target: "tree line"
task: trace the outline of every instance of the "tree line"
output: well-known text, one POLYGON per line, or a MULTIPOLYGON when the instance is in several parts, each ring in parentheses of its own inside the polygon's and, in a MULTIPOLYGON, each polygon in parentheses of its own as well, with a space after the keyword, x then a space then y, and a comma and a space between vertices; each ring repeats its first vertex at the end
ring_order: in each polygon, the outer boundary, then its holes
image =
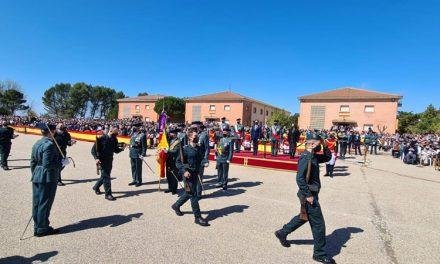
POLYGON ((429 133, 440 133, 440 109, 436 108, 431 104, 423 111, 425 112, 418 113, 399 111, 398 114, 398 133, 414 133, 418 134, 429 133))
POLYGON ((23 93, 21 92, 21 88, 19 84, 13 81, 9 80, 0 81, 0 115, 14 115, 16 111, 29 109, 29 106, 24 104, 27 102, 25 98, 23 93))
POLYGON ((126 98, 125 94, 121 91, 117 91, 111 88, 99 85, 95 86, 82 82, 78 82, 73 85, 69 83, 59 83, 47 89, 44 93, 42 100, 44 108, 47 112, 47 115, 65 118, 96 118, 115 119, 118 115, 118 106, 117 99, 126 98))

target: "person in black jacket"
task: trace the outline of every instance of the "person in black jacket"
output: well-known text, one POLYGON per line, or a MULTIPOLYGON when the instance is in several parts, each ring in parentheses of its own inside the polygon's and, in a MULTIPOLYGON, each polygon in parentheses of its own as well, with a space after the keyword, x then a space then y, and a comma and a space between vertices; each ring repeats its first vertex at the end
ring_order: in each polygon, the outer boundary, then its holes
MULTIPOLYGON (((60 148, 60 150, 65 158, 67 158, 67 148, 69 145, 69 147, 76 143, 76 141, 71 139, 71 135, 70 134, 63 123, 58 123, 56 127, 56 130, 54 134, 54 138, 60 148)), ((58 186, 63 186, 65 185, 62 181, 61 174, 60 172, 60 176, 58 180, 58 186)), ((61 170, 63 170, 65 166, 62 166, 61 170)))
POLYGON ((298 128, 296 124, 292 124, 292 127, 288 130, 288 134, 289 150, 290 158, 293 159, 295 155, 297 146, 297 142, 298 142, 300 137, 300 133, 298 128))
POLYGON ((14 135, 14 131, 13 128, 9 127, 9 122, 0 120, 0 164, 3 170, 11 170, 8 166, 7 160, 9 156, 11 150, 12 142, 11 140, 18 136, 19 135, 14 135))
POLYGON ((111 185, 111 181, 110 176, 112 168, 113 158, 114 153, 118 153, 124 150, 124 147, 119 145, 117 137, 119 131, 117 127, 110 127, 108 134, 105 134, 98 138, 91 150, 91 153, 95 160, 96 164, 100 166, 101 176, 99 180, 96 183, 93 188, 96 194, 101 194, 100 187, 102 185, 104 185, 105 195, 105 199, 112 201, 117 200, 112 196, 111 185))
POLYGON ((331 257, 328 257, 325 251, 326 242, 325 231, 325 224, 320 205, 318 201, 318 196, 321 185, 319 174, 319 163, 328 162, 331 158, 331 151, 323 144, 320 136, 315 133, 311 133, 306 144, 306 149, 301 155, 298 164, 298 170, 296 180, 299 190, 297 194, 305 210, 307 221, 300 214, 291 219, 289 223, 285 224, 282 228, 274 233, 284 247, 290 247, 290 243, 287 242, 287 235, 291 233, 304 224, 309 220, 314 240, 314 247, 313 260, 323 263, 336 263, 331 257), (320 154, 321 146, 323 146, 323 150, 320 154), (309 179, 307 183, 307 175, 309 175, 309 179))

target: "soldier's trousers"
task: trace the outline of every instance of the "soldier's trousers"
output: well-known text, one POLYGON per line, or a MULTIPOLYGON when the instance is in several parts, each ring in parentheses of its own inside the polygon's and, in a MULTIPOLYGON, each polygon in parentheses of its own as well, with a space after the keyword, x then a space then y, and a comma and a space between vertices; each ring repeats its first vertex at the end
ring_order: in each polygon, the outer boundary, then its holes
POLYGON ((355 155, 362 155, 361 151, 360 144, 356 144, 355 142, 354 147, 355 151, 355 155))
POLYGON ((253 145, 253 155, 256 156, 257 156, 258 152, 258 140, 254 140, 252 141, 253 145))
POLYGON ((278 150, 279 144, 278 140, 271 140, 271 155, 276 156, 278 155, 278 150))
POLYGON ((47 183, 33 183, 32 187, 33 195, 33 202, 32 215, 34 222, 34 232, 38 234, 44 233, 50 230, 49 226, 50 224, 49 219, 50 213, 55 197, 57 186, 57 182, 51 182, 47 183))
POLYGON ((168 189, 172 192, 177 192, 178 182, 176 178, 178 172, 177 172, 171 168, 167 167, 166 170, 166 176, 168 185, 168 189))
POLYGON ((204 167, 201 167, 199 174, 199 179, 197 179, 196 189, 196 193, 199 199, 202 197, 202 193, 203 189, 202 185, 203 181, 204 171, 204 167))
POLYGON ((241 139, 236 139, 234 143, 235 147, 235 152, 239 152, 241 151, 241 147, 242 141, 241 139))
POLYGON ((0 166, 5 167, 9 166, 8 165, 7 160, 9 156, 11 148, 11 144, 7 144, 3 145, 0 145, 0 166))
POLYGON ((230 164, 226 162, 218 162, 218 176, 219 182, 223 187, 227 187, 229 172, 229 166, 230 164))
MULTIPOLYGON (((181 207, 184 204, 189 200, 191 201, 191 205, 194 216, 197 218, 201 217, 201 214, 199 204, 199 198, 197 197, 195 180, 194 178, 192 183, 189 183, 190 189, 189 193, 185 191, 183 195, 181 195, 175 204, 177 207, 181 207)), ((194 173, 191 177, 197 177, 194 173)), ((185 183, 186 179, 184 179, 185 183)))
POLYGON ((296 152, 297 144, 296 142, 289 142, 289 151, 290 157, 294 157, 296 152))
POLYGON ((99 189, 102 185, 104 186, 105 194, 108 195, 112 193, 111 188, 111 180, 110 176, 112 168, 112 161, 106 161, 101 163, 101 176, 100 178, 96 183, 94 187, 95 190, 99 189))
POLYGON ((135 182, 141 184, 142 182, 142 160, 139 158, 130 158, 131 165, 131 169, 133 182, 135 182))
MULTIPOLYGON (((314 256, 326 256, 325 248, 326 244, 325 229, 325 223, 318 200, 316 195, 315 197, 316 201, 315 200, 315 205, 311 205, 308 203, 306 203, 306 209, 308 216, 309 221, 313 236, 314 244, 314 256)), ((300 227, 308 221, 300 220, 299 214, 297 215, 286 224, 281 230, 284 234, 288 235, 300 227)))
POLYGON ((339 145, 340 155, 341 157, 345 157, 347 150, 347 142, 340 142, 339 145))

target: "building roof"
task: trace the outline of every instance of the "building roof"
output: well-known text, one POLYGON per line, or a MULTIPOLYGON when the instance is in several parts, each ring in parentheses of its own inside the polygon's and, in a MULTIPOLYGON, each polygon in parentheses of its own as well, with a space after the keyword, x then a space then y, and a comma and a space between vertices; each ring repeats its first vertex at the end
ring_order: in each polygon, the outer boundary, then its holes
POLYGON ((154 94, 152 95, 140 96, 123 98, 116 101, 121 102, 153 102, 158 100, 167 96, 159 94, 154 94))
POLYGON ((384 93, 368 90, 351 87, 344 87, 336 89, 313 94, 302 96, 298 98, 301 100, 364 100, 371 99, 369 100, 378 99, 399 99, 403 97, 401 95, 384 93))
POLYGON ((224 92, 219 92, 215 93, 202 95, 198 96, 190 97, 185 100, 188 102, 198 102, 203 101, 207 102, 212 101, 249 101, 259 103, 265 105, 288 112, 288 111, 261 101, 230 91, 222 91, 224 92))

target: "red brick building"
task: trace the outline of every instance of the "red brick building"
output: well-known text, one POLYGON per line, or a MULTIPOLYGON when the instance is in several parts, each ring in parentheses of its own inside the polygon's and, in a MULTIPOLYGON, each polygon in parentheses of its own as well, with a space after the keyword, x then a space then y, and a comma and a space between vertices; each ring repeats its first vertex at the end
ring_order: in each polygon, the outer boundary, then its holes
POLYGON ((157 95, 151 95, 132 97, 120 99, 117 100, 119 109, 118 114, 118 119, 137 117, 141 117, 145 121, 158 121, 158 114, 154 110, 155 105, 157 101, 166 95, 155 94, 157 95))

